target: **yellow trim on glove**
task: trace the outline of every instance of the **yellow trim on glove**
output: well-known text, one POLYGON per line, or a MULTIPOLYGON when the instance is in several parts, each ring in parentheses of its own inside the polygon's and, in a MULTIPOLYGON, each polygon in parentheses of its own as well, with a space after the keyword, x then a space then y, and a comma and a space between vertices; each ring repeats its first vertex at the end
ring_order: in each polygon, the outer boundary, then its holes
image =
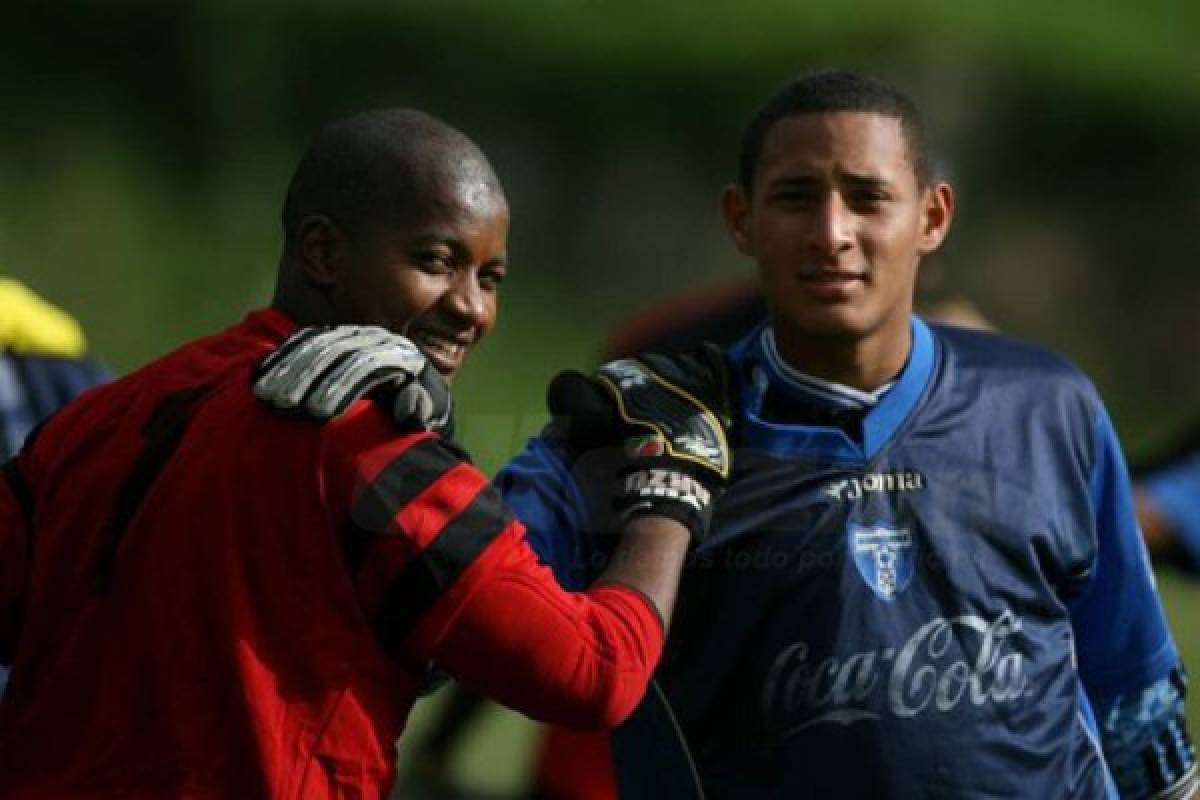
POLYGON ((605 386, 613 397, 622 420, 628 424, 643 426, 657 433, 664 443, 668 452, 672 457, 693 462, 717 474, 723 479, 728 479, 730 469, 729 446, 724 427, 716 413, 687 391, 667 380, 637 359, 631 359, 637 363, 649 378, 667 390, 683 398, 697 409, 711 424, 719 435, 722 449, 726 456, 725 463, 721 469, 713 470, 711 461, 678 451, 665 431, 654 421, 632 417, 626 409, 622 391, 612 379, 602 374, 594 376, 600 383, 605 386))

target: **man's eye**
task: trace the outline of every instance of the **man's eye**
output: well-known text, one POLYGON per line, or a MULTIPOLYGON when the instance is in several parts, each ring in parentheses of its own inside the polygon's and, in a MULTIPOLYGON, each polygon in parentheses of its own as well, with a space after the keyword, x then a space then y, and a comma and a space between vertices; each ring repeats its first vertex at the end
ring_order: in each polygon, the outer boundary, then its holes
POLYGON ((887 202, 888 196, 883 191, 870 190, 854 191, 849 195, 848 200, 850 207, 857 211, 869 211, 878 209, 887 202))
POLYGON ((441 273, 453 270, 454 267, 451 256, 441 253, 428 252, 417 254, 416 260, 421 269, 433 273, 441 273))
POLYGON ((489 289, 496 289, 504 282, 506 275, 503 271, 497 270, 488 270, 480 273, 479 282, 482 287, 489 289))

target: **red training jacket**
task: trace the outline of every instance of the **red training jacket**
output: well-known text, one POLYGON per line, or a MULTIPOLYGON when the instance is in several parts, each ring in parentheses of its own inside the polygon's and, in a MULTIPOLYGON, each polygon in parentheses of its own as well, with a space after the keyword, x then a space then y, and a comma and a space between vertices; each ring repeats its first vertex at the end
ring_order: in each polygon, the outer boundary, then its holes
POLYGON ((583 727, 615 726, 638 702, 661 651, 663 630, 655 609, 633 589, 609 584, 577 595, 563 592, 535 557, 484 476, 428 434, 399 435, 390 419, 365 400, 328 424, 279 416, 252 399, 249 372, 296 327, 277 311, 267 309, 220 334, 193 342, 123 379, 88 392, 45 425, 0 480, 0 659, 14 666, 8 692, 0 704, 0 797, 359 798, 385 795, 394 778, 394 746, 431 660, 467 684, 537 718, 583 727))

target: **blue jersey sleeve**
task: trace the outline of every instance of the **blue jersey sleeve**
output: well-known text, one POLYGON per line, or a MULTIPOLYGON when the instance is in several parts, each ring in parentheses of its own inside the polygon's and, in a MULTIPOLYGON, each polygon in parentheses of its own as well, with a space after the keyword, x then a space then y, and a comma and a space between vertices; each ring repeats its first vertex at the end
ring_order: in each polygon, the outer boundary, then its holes
POLYGON ((1136 520, 1128 474, 1112 424, 1104 409, 1097 404, 1095 419, 1095 458, 1090 475, 1089 492, 1095 523, 1097 553, 1090 581, 1083 593, 1069 602, 1076 642, 1079 671, 1091 707, 1095 712, 1105 757, 1122 798, 1188 797, 1196 784, 1196 756, 1183 719, 1186 680, 1159 601, 1148 557, 1136 520))
POLYGON ((1179 546, 1191 566, 1200 569, 1200 451, 1146 476, 1139 487, 1153 503, 1156 510, 1168 520, 1179 546))
POLYGON ((587 501, 574 476, 565 454, 552 438, 544 434, 531 440, 523 451, 511 460, 496 476, 495 483, 509 507, 525 526, 527 540, 539 558, 551 568, 560 584, 568 590, 577 591, 585 589, 592 576, 589 570, 590 553, 586 536, 587 501))
POLYGON ((1069 601, 1080 674, 1092 703, 1101 706, 1116 696, 1143 689, 1168 676, 1178 663, 1178 655, 1167 625, 1136 519, 1127 469, 1113 426, 1105 410, 1097 403, 1095 414, 1095 455, 1090 475, 1089 492, 1095 521, 1096 557, 1092 574, 1082 593, 1069 601))

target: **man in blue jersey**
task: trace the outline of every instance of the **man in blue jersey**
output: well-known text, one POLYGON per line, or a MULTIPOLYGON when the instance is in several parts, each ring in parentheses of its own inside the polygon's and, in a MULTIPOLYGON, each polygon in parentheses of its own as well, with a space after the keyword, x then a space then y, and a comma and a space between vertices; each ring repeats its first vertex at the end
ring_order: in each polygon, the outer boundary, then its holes
MULTIPOLYGON (((927 325, 911 313, 919 260, 939 247, 951 224, 953 190, 933 175, 926 136, 913 103, 890 86, 854 73, 817 73, 786 85, 765 104, 745 131, 738 183, 724 190, 723 209, 737 249, 757 263, 770 319, 727 352, 741 403, 734 478, 716 513, 713 539, 693 556, 655 692, 612 741, 618 786, 624 797, 704 792, 708 797, 1187 797, 1196 787, 1195 754, 1183 726, 1184 675, 1158 601, 1137 528, 1123 458, 1105 410, 1089 381, 1059 357, 999 336, 927 325)), ((590 478, 553 427, 508 466, 498 480, 536 548, 568 582, 582 581, 597 561, 589 531, 600 510, 590 478)))
MULTIPOLYGON (((1090 382, 1061 357, 998 335, 929 325, 911 313, 919 261, 939 247, 951 225, 953 190, 933 175, 926 136, 912 101, 887 84, 852 72, 810 74, 781 88, 755 115, 744 135, 738 183, 724 190, 723 209, 737 248, 757 264, 769 318, 726 352, 736 402, 734 472, 707 541, 690 555, 670 638, 652 690, 611 742, 618 791, 622 797, 1085 798, 1187 798, 1196 790, 1196 755, 1184 726, 1185 676, 1159 603, 1136 522, 1125 464, 1107 413, 1090 382)), ((534 547, 567 587, 580 586, 605 564, 606 490, 559 421, 532 442, 496 479, 534 547)))
MULTIPOLYGON (((692 347, 705 340, 726 347, 741 339, 767 315, 766 302, 755 279, 748 278, 699 289, 690 289, 639 310, 620 323, 607 340, 601 358, 602 362, 649 352, 674 352, 692 347)), ((1200 426, 1194 424, 1180 434, 1174 435, 1166 449, 1151 459, 1132 466, 1137 519, 1154 565, 1174 567, 1189 577, 1200 576, 1200 426)), ((921 289, 918 281, 916 310, 926 321, 985 330, 996 329, 967 298, 950 296, 933 302, 930 298, 920 301, 921 289)))

